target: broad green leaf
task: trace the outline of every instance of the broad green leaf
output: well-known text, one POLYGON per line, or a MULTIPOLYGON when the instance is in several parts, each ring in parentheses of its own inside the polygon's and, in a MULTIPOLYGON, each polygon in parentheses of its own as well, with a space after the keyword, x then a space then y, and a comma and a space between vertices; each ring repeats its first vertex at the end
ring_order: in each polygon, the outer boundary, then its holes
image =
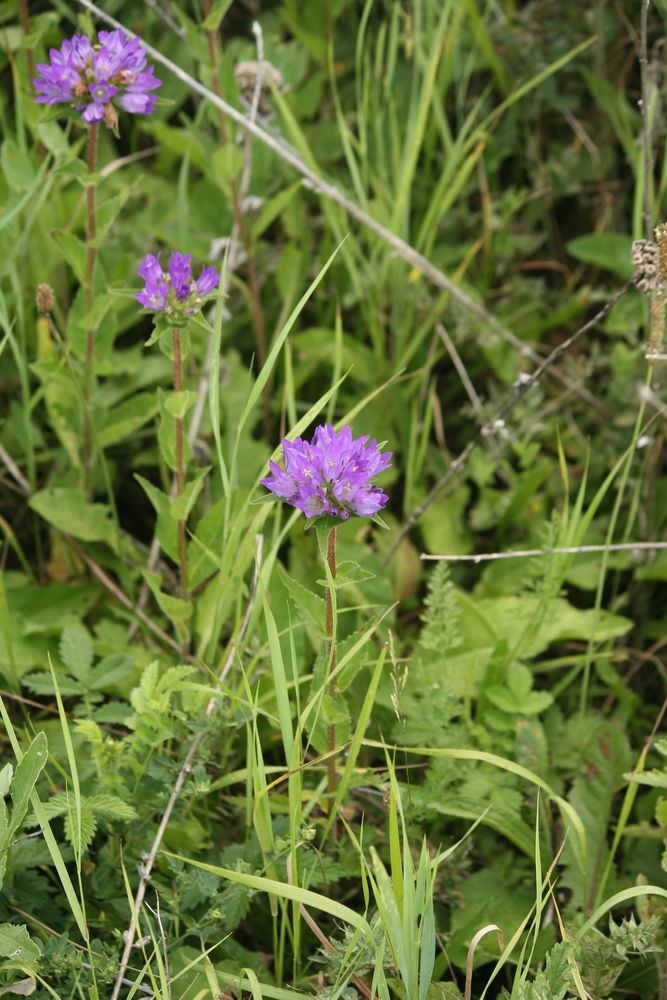
POLYGON ((114 552, 118 552, 118 538, 112 519, 111 510, 107 505, 87 502, 84 492, 71 488, 61 488, 57 487, 38 491, 28 501, 31 508, 56 528, 82 541, 96 541, 105 542, 114 552))
POLYGON ((611 271, 624 281, 631 277, 634 269, 631 260, 632 239, 629 235, 617 233, 592 233, 572 239, 565 245, 569 254, 576 259, 598 266, 602 269, 611 271))
POLYGON ((30 937, 25 925, 2 923, 0 927, 0 957, 17 960, 18 959, 27 964, 36 961, 40 955, 40 950, 30 937))
POLYGON ((195 403, 197 399, 197 394, 189 390, 182 390, 177 392, 173 391, 167 392, 163 394, 162 403, 164 409, 171 417, 183 419, 195 403))
POLYGON ((153 393, 140 393, 124 401, 110 411, 106 416, 103 426, 97 432, 97 439, 100 446, 105 447, 115 444, 130 436, 157 413, 158 407, 157 399, 153 393))
POLYGON ((210 469, 210 465, 199 470, 194 478, 185 484, 182 495, 171 502, 170 508, 172 517, 177 520, 187 520, 188 517, 194 506, 204 484, 205 479, 210 469))
POLYGON ((168 595, 161 591, 159 577, 155 574, 145 571, 143 575, 159 605, 164 614, 173 622, 180 625, 186 622, 192 614, 192 604, 180 598, 168 595))
POLYGON ((324 600, 310 591, 287 573, 287 572, 279 561, 276 565, 280 577, 289 595, 302 615, 309 621, 324 635, 325 627, 325 604, 324 600))

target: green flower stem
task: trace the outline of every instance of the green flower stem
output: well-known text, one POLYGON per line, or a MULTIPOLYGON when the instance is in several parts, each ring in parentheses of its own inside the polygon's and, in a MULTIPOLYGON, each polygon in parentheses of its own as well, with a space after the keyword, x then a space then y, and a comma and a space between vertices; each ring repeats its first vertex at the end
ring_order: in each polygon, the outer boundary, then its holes
MULTIPOLYGON (((84 440, 85 455, 84 465, 86 486, 90 485, 94 453, 92 414, 91 402, 94 372, 94 330, 91 325, 86 332, 86 344, 84 386, 84 440)), ((94 304, 94 275, 96 259, 96 186, 89 183, 86 189, 86 309, 89 314, 94 304)), ((97 162, 97 152, 99 129, 98 122, 89 127, 87 149, 87 166, 89 178, 95 173, 97 162)))
MULTIPOLYGON (((184 430, 182 417, 176 417, 175 423, 176 492, 177 499, 182 496, 185 485, 184 456, 184 430)), ((180 518, 177 525, 180 574, 180 583, 181 595, 184 600, 190 601, 189 588, 186 543, 186 529, 185 520, 180 518)), ((173 382, 175 392, 182 392, 182 359, 180 333, 179 329, 174 326, 172 334, 173 370, 173 382)))
MULTIPOLYGON (((326 612, 326 625, 327 653, 329 674, 328 693, 331 700, 335 703, 336 693, 336 678, 331 676, 336 670, 336 642, 333 605, 332 585, 327 589, 325 606, 326 612)), ((327 761, 327 783, 330 811, 333 807, 337 783, 336 757, 334 753, 336 746, 336 729, 335 722, 330 722, 327 729, 327 747, 330 755, 327 761)), ((332 580, 336 578, 336 527, 334 526, 329 530, 327 546, 327 561, 332 580)))

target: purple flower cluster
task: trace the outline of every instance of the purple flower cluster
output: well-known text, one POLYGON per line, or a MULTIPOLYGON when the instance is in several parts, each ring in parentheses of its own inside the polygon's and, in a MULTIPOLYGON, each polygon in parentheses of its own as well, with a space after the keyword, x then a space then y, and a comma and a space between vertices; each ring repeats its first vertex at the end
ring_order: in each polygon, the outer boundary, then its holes
POLYGON ((135 298, 148 310, 155 312, 162 312, 175 319, 193 315, 200 306, 205 298, 217 288, 220 276, 214 267, 208 266, 203 268, 198 279, 194 280, 191 270, 192 255, 174 251, 170 256, 167 272, 163 271, 158 255, 148 254, 142 260, 137 272, 145 281, 144 291, 135 294, 135 298))
POLYGON ((77 35, 63 42, 60 49, 50 49, 50 63, 38 64, 37 69, 40 75, 34 82, 39 95, 36 99, 37 103, 56 104, 74 104, 87 125, 103 121, 110 128, 116 128, 118 119, 116 105, 129 113, 149 115, 153 110, 157 98, 149 92, 161 86, 161 81, 155 77, 153 67, 146 68, 146 51, 138 38, 127 38, 122 30, 99 31, 99 44, 93 45, 85 35, 77 35))
POLYGON ((284 470, 274 462, 269 462, 271 475, 261 480, 262 485, 309 517, 327 515, 347 520, 351 514, 371 518, 387 505, 388 497, 381 489, 370 485, 372 479, 389 466, 392 454, 379 452, 375 439, 369 442, 367 435, 354 439, 351 428, 346 424, 339 433, 329 424, 316 428, 312 441, 307 442, 298 437, 292 442, 285 438, 281 444, 285 462, 284 470))

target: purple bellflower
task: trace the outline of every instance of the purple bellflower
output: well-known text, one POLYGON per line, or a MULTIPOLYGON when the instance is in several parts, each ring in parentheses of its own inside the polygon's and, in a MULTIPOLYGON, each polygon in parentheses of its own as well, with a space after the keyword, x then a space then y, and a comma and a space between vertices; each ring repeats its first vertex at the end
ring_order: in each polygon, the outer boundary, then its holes
POLYGON ((149 254, 142 260, 137 272, 145 281, 145 289, 134 296, 145 309, 154 312, 161 312, 174 321, 191 316, 200 308, 204 300, 217 288, 220 278, 214 267, 208 266, 203 268, 198 279, 194 280, 191 269, 191 255, 173 251, 170 257, 166 273, 163 269, 158 255, 149 254))
POLYGON ((262 484, 277 496, 304 513, 307 518, 323 515, 346 520, 352 515, 372 517, 385 507, 389 497, 380 489, 371 485, 371 480, 389 466, 392 452, 379 452, 375 439, 370 441, 367 435, 355 439, 349 426, 345 425, 339 433, 329 424, 316 428, 311 443, 297 437, 293 442, 283 438, 282 447, 285 469, 270 461, 270 475, 261 480, 262 484))
POLYGON ((150 115, 155 107, 156 97, 149 92, 161 86, 161 81, 155 77, 153 67, 146 67, 146 52, 139 38, 128 38, 121 29, 109 32, 99 31, 99 44, 93 46, 87 37, 79 34, 63 42, 60 49, 50 49, 50 63, 36 65, 39 75, 33 82, 39 94, 35 102, 50 104, 74 104, 86 124, 90 125, 103 121, 110 128, 116 129, 118 120, 118 107, 132 114, 150 115))

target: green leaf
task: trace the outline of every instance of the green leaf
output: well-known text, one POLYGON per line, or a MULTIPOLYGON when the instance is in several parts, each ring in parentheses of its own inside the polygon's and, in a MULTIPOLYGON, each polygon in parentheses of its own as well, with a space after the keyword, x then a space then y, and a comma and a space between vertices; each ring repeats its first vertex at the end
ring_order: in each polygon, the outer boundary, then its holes
POLYGON ((93 644, 91 636, 82 625, 66 627, 62 634, 59 647, 60 657, 63 663, 74 677, 84 683, 89 675, 93 660, 93 644))
POLYGON ((139 474, 135 474, 136 479, 144 489, 157 514, 156 534, 164 552, 174 560, 178 561, 178 534, 177 523, 171 511, 171 501, 168 495, 155 486, 139 474))
POLYGON ((13 766, 11 763, 7 763, 0 772, 0 797, 4 798, 9 792, 13 774, 13 766))
POLYGON ((68 807, 65 812, 64 829, 66 839, 72 844, 76 857, 80 857, 88 848, 94 837, 97 826, 97 821, 90 807, 88 800, 82 797, 80 801, 79 817, 77 814, 76 803, 72 794, 67 800, 68 807))
POLYGON ((134 669, 134 662, 131 656, 123 653, 115 653, 107 656, 100 660, 90 673, 89 682, 89 687, 91 691, 107 690, 112 686, 132 673, 134 669))
POLYGON ((175 624, 182 625, 188 620, 192 613, 192 604, 176 597, 163 593, 160 588, 160 580, 157 575, 145 571, 143 575, 150 589, 164 614, 175 624))
POLYGON ((72 269, 78 281, 81 285, 85 285, 86 281, 86 245, 77 237, 71 233, 63 230, 52 230, 50 234, 66 261, 72 269))
POLYGON ((17 764, 11 790, 12 802, 12 810, 6 838, 11 839, 22 824, 26 814, 30 798, 38 778, 46 763, 48 754, 47 749, 47 739, 44 733, 40 731, 34 739, 19 763, 17 764))
POLYGON ((111 821, 118 820, 131 821, 137 817, 137 813, 135 809, 117 796, 102 793, 89 798, 86 801, 88 806, 95 815, 111 821))
POLYGON ((188 517, 200 493, 207 475, 210 470, 210 465, 201 469, 194 478, 185 484, 183 492, 181 496, 171 502, 170 508, 172 517, 178 520, 186 520, 188 517))
POLYGON ((183 419, 195 403, 197 399, 197 393, 190 390, 183 390, 178 392, 172 391, 163 393, 162 405, 165 410, 171 417, 183 419))
POLYGON ((103 426, 97 432, 98 443, 103 448, 117 443, 130 436, 157 413, 158 407, 157 399, 153 393, 140 393, 124 401, 107 414, 103 426))
POLYGON ((217 31, 224 17, 232 4, 233 0, 219 0, 212 7, 208 15, 203 22, 203 27, 208 31, 217 31))
POLYGON ((27 996, 31 995, 36 989, 36 980, 32 977, 21 980, 0 988, 0 996, 10 994, 14 995, 27 996))
POLYGON ((626 234, 614 233, 592 233, 570 240, 566 245, 566 249, 571 256, 578 260, 598 266, 602 269, 611 271, 624 281, 633 276, 633 266, 631 260, 632 238, 626 234))
POLYGON ((18 925, 6 923, 0 925, 0 957, 19 960, 27 964, 34 962, 40 957, 40 950, 30 937, 25 925, 18 925))
POLYGON ((281 579, 290 597, 306 620, 314 624, 321 634, 324 635, 325 629, 325 603, 323 599, 314 594, 287 573, 279 561, 276 565, 281 579))
POLYGON ((36 492, 29 500, 29 506, 37 513, 56 528, 82 541, 104 541, 114 552, 118 552, 118 539, 110 509, 107 505, 87 502, 84 492, 71 488, 51 488, 36 492))

